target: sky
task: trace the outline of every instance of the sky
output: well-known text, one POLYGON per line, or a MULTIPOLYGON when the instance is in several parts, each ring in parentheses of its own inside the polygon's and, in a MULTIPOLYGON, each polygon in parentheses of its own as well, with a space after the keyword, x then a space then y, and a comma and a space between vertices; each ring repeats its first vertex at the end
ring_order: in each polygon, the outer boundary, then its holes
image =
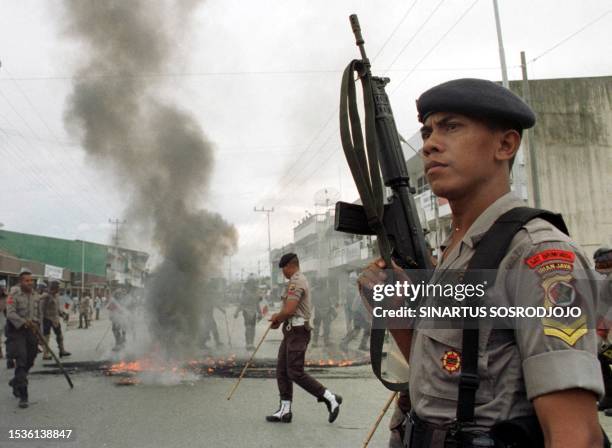
MULTIPOLYGON (((160 94, 193 115, 214 147, 215 165, 209 189, 203 188, 198 206, 218 212, 239 230, 239 250, 232 258, 232 272, 257 272, 258 262, 265 266, 268 244, 266 214, 254 212, 254 207, 275 208, 271 216, 272 247, 292 242, 292 226, 308 212, 316 213, 315 195, 322 190, 337 191, 340 199, 351 202, 358 197, 342 152, 338 128, 338 104, 341 73, 350 60, 360 57, 348 21, 349 14, 358 13, 373 73, 392 78, 388 88, 399 132, 408 137, 418 130, 414 100, 426 89, 444 81, 462 77, 477 77, 497 81, 502 79, 492 0, 464 0, 308 1, 266 0, 255 2, 232 0, 205 0, 196 8, 189 27, 180 30, 172 61, 163 73, 142 73, 162 78, 160 94)), ((58 0, 2 0, 0 15, 0 181, 1 222, 7 230, 65 238, 110 243, 115 228, 108 219, 123 219, 130 192, 96 161, 89 158, 64 126, 64 114, 76 70, 87 59, 87 49, 66 32, 63 4, 58 0)), ((612 39, 612 2, 601 0, 498 0, 509 79, 520 79, 520 51, 526 51, 530 79, 602 76, 612 75, 609 46, 612 39)), ((121 241, 126 246, 155 252, 155 248, 141 242, 121 241)), ((227 269, 230 260, 219 260, 227 269)))

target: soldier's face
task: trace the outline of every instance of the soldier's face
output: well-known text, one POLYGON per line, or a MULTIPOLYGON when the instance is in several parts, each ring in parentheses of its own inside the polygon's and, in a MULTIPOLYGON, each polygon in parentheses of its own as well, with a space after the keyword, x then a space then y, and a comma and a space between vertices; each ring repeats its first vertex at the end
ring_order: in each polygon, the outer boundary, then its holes
POLYGON ((29 274, 23 274, 20 278, 20 286, 23 292, 29 293, 32 292, 34 283, 32 276, 29 274))
POLYGON ((451 200, 460 198, 470 194, 499 173, 499 169, 507 165, 501 163, 496 156, 500 131, 493 131, 484 124, 478 121, 463 115, 450 113, 436 113, 429 116, 421 129, 421 135, 424 141, 422 151, 425 168, 425 174, 434 194, 451 200))

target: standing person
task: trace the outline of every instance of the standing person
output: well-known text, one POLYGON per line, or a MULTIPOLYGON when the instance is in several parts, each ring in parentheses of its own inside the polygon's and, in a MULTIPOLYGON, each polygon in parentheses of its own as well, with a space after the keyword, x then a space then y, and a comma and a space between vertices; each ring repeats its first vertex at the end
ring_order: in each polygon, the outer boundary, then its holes
POLYGON ((88 329, 89 325, 89 321, 91 313, 91 299, 86 291, 79 301, 79 328, 88 329))
POLYGON ((612 346, 609 341, 609 333, 612 326, 612 311, 610 307, 612 303, 612 249, 608 248, 600 248, 594 253, 595 268, 599 274, 606 277, 601 281, 600 295, 598 304, 599 314, 599 319, 597 332, 600 338, 598 357, 600 363, 604 385, 605 394, 598 404, 598 409, 604 411, 606 416, 612 416, 612 370, 609 368, 612 363, 612 346))
POLYGON ((203 348, 208 348, 206 344, 212 338, 214 339, 216 347, 220 349, 224 345, 220 339, 218 328, 214 314, 215 308, 225 315, 223 287, 221 279, 216 278, 210 279, 204 287, 209 292, 203 302, 203 348))
POLYGON ((348 351, 349 345, 353 340, 359 336, 361 332, 361 340, 358 349, 362 351, 369 351, 368 341, 371 325, 369 312, 363 304, 357 290, 355 290, 356 294, 353 298, 351 309, 352 319, 351 319, 353 326, 349 332, 345 335, 340 344, 340 349, 344 351, 348 351))
POLYGON ((115 344, 112 350, 117 351, 121 350, 125 345, 126 340, 127 316, 127 312, 124 307, 123 299, 125 298, 126 294, 123 289, 118 289, 114 295, 109 298, 107 308, 112 327, 113 335, 115 339, 115 344))
POLYGON ((254 350, 254 346, 255 328, 258 321, 261 320, 261 311, 259 305, 261 298, 259 294, 257 281, 254 276, 254 274, 249 274, 242 290, 242 295, 240 303, 234 314, 234 319, 237 318, 239 313, 242 312, 245 329, 245 340, 247 350, 254 350))
POLYGON ((337 314, 335 308, 335 301, 330 294, 330 289, 327 284, 327 279, 325 280, 319 280, 317 283, 317 288, 313 290, 312 301, 314 305, 313 336, 313 347, 318 347, 319 335, 322 331, 324 346, 328 348, 331 344, 331 324, 337 314))
POLYGON ((95 319, 95 320, 99 320, 100 310, 102 306, 102 300, 99 295, 96 295, 95 299, 94 299, 95 319))
MULTIPOLYGON (((50 340, 50 335, 52 328, 55 335, 60 357, 70 356, 72 354, 64 349, 64 340, 61 325, 60 318, 65 314, 61 306, 59 294, 59 281, 54 279, 49 279, 49 291, 41 296, 40 300, 43 323, 43 335, 48 345, 50 340)), ((44 347, 43 359, 48 360, 52 358, 46 347, 44 347)))
POLYGON ((3 351, 4 335, 4 331, 6 323, 6 302, 7 298, 6 285, 6 280, 2 279, 0 282, 0 359, 4 358, 3 351))
POLYGON ((357 287, 357 281, 358 277, 355 271, 351 271, 349 275, 348 284, 346 290, 344 305, 345 324, 345 328, 347 335, 353 327, 353 312, 352 310, 355 297, 359 297, 359 293, 357 287))
POLYGON ((282 298, 282 307, 280 312, 273 315, 270 320, 273 330, 282 326, 283 339, 279 348, 276 372, 277 383, 280 394, 280 407, 275 413, 266 417, 267 422, 277 422, 290 423, 292 419, 291 407, 293 395, 293 383, 297 384, 326 405, 329 413, 328 422, 333 423, 339 414, 342 397, 331 392, 320 383, 304 371, 305 354, 310 340, 311 327, 309 322, 311 315, 311 302, 308 282, 305 276, 299 271, 299 261, 297 255, 293 253, 287 253, 281 257, 279 264, 285 278, 289 280, 286 291, 282 298))
MULTIPOLYGON (((406 424, 413 430, 405 446, 424 448, 455 446, 508 446, 506 436, 518 437, 521 433, 535 441, 511 445, 584 448, 604 446, 598 420, 596 401, 603 392, 601 372, 597 359, 595 331, 579 321, 572 324, 556 319, 533 320, 533 326, 510 329, 480 328, 478 341, 464 340, 462 328, 441 329, 422 327, 417 320, 414 329, 390 329, 409 365, 409 393, 412 410, 406 424), (459 394, 475 399, 458 400, 459 394), (501 435, 500 425, 510 429, 501 435), (495 424, 499 432, 491 431, 495 424)), ((526 104, 509 90, 489 81, 473 79, 448 81, 423 93, 417 102, 423 144, 422 153, 426 176, 433 193, 448 200, 452 214, 452 233, 442 245, 443 255, 430 280, 432 284, 448 283, 467 268, 478 247, 491 247, 490 242, 513 235, 510 245, 502 254, 493 289, 486 297, 521 306, 563 306, 575 300, 585 304, 594 304, 594 275, 582 250, 562 231, 549 222, 550 215, 538 214, 531 221, 532 210, 517 209, 525 204, 510 191, 510 175, 512 164, 521 142, 522 130, 534 126, 536 116, 526 104), (503 221, 521 224, 520 230, 502 236, 494 223, 504 215, 503 221), (587 278, 583 281, 575 275, 576 271, 587 278)), ((380 259, 368 266, 359 279, 364 297, 369 298, 372 288, 386 279, 384 260, 380 259)), ((407 274, 398 268, 391 266, 398 281, 409 281, 407 274)))
POLYGON ((28 382, 27 375, 34 362, 38 352, 38 341, 35 332, 40 324, 40 311, 39 296, 34 289, 34 283, 30 269, 23 268, 20 273, 18 287, 12 289, 7 299, 7 325, 6 329, 7 343, 7 356, 15 361, 15 369, 14 378, 8 383, 13 389, 13 394, 19 398, 19 407, 28 408, 28 382))

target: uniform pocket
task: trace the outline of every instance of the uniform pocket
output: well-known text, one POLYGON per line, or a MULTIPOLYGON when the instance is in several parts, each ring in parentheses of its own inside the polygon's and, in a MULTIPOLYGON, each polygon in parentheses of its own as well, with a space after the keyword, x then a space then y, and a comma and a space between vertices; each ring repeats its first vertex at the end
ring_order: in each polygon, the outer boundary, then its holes
MULTIPOLYGON (((421 385, 421 392, 426 395, 449 400, 457 400, 459 383, 463 360, 461 351, 462 347, 462 330, 420 329, 413 347, 414 352, 411 358, 412 362, 411 371, 418 362, 417 374, 421 378, 417 380, 421 385)), ((479 349, 478 370, 480 378, 480 384, 476 394, 476 403, 481 404, 493 400, 493 391, 492 382, 488 375, 488 357, 487 352, 479 349)))

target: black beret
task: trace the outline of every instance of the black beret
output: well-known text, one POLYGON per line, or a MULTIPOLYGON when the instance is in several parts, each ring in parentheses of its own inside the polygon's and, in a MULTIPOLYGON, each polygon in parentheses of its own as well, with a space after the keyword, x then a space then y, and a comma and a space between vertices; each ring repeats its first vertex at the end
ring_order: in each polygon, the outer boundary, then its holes
POLYGON ((532 109, 518 96, 502 86, 491 81, 471 78, 464 78, 450 81, 440 84, 424 92, 417 100, 418 120, 423 123, 429 114, 440 112, 453 112, 473 116, 503 120, 523 129, 530 128, 535 124, 536 118, 532 109))
POLYGON ((279 264, 279 268, 283 268, 293 260, 296 259, 297 261, 297 255, 294 253, 288 253, 283 255, 280 259, 279 264))
POLYGON ((603 248, 599 248, 594 254, 593 257, 596 263, 601 262, 612 261, 612 249, 605 247, 601 247, 603 248))

